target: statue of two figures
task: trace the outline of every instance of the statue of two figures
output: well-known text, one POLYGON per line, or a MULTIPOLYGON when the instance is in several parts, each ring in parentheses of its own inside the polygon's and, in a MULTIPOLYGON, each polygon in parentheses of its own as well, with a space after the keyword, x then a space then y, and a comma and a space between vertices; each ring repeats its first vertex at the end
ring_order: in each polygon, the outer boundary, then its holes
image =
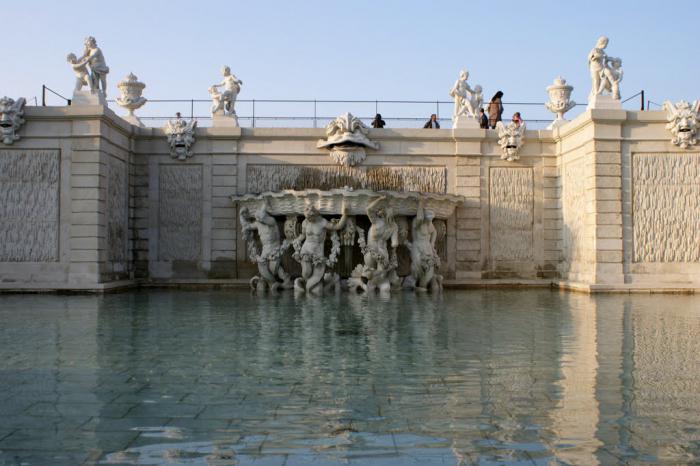
POLYGON ((105 58, 94 37, 90 36, 84 40, 84 50, 82 55, 78 58, 72 53, 67 56, 67 60, 74 72, 76 77, 74 91, 74 103, 79 104, 91 104, 95 103, 104 104, 107 93, 107 75, 109 72, 109 68, 106 64, 105 58), (89 84, 90 94, 96 96, 91 99, 83 94, 82 88, 89 84))
POLYGON ((469 75, 468 71, 462 70, 458 79, 450 91, 450 96, 454 98, 453 121, 453 128, 471 128, 469 127, 479 128, 478 115, 483 103, 482 87, 478 84, 472 89, 467 82, 469 75))
POLYGON ((383 196, 372 201, 367 207, 366 213, 371 225, 366 235, 349 214, 348 209, 343 205, 342 217, 327 220, 312 203, 306 206, 300 231, 296 232, 297 216, 287 216, 284 230, 286 239, 282 240, 275 218, 270 216, 266 202, 253 215, 246 207, 241 210, 240 219, 250 258, 258 265, 259 275, 251 279, 251 286, 256 289, 284 289, 294 287, 295 291, 318 294, 325 290, 341 290, 340 275, 334 271, 342 246, 351 248, 355 243, 355 236, 363 256, 363 263, 356 266, 347 281, 347 287, 354 290, 387 292, 401 287, 438 292, 442 289, 442 276, 436 273, 440 266, 440 259, 435 247, 437 232, 433 223, 434 213, 424 208, 424 199, 419 200, 416 217, 412 220, 411 241, 407 237, 407 232, 402 232, 390 208, 391 200, 383 196), (301 275, 292 283, 289 275, 281 265, 282 256, 291 244, 294 250, 293 258, 301 264, 301 275), (398 273, 397 249, 401 243, 410 250, 411 262, 411 275, 402 280, 398 273), (331 241, 330 253, 326 256, 326 240, 329 232, 331 241), (259 251, 253 234, 256 230, 263 251, 259 251))
POLYGON ((605 51, 609 42, 607 37, 603 36, 598 39, 595 47, 590 52, 588 58, 588 64, 591 76, 592 86, 589 98, 589 107, 594 108, 620 108, 620 83, 623 77, 622 62, 620 58, 609 57, 605 51), (614 102, 606 102, 605 96, 609 100, 614 102))
POLYGON ((209 93, 212 100, 211 112, 214 126, 230 126, 237 127, 239 126, 235 108, 236 99, 241 89, 242 81, 232 74, 228 66, 224 66, 222 70, 223 79, 220 83, 214 84, 209 88, 209 93))

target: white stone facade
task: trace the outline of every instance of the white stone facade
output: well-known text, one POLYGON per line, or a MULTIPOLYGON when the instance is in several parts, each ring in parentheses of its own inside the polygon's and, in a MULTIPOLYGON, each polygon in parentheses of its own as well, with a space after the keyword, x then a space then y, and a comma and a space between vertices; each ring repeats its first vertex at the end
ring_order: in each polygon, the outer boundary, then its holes
POLYGON ((700 290, 698 178, 700 173, 700 153, 671 143, 665 113, 594 109, 553 130, 527 131, 517 161, 502 160, 496 132, 470 129, 424 131, 420 129, 370 129, 368 137, 379 144, 358 167, 339 166, 315 145, 324 135, 323 129, 198 127, 192 157, 174 161, 163 129, 133 127, 104 106, 67 107, 26 107, 21 139, 0 149, 0 289, 80 289, 99 290, 142 283, 246 285, 259 270, 246 259, 246 243, 240 232, 238 207, 230 196, 280 189, 334 189, 354 182, 353 189, 430 192, 463 196, 466 200, 438 229, 443 232, 436 245, 445 287, 498 283, 560 286, 588 291, 633 290, 700 290))

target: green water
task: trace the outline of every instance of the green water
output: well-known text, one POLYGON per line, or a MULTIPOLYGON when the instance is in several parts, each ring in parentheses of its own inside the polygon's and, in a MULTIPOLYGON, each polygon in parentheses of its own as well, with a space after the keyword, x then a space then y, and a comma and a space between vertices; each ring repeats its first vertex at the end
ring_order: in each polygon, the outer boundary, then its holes
POLYGON ((587 295, 539 290, 446 291, 441 298, 404 292, 387 299, 346 294, 317 298, 285 294, 253 295, 246 291, 178 291, 154 290, 99 296, 0 295, 0 465, 122 464, 281 465, 367 464, 371 465, 540 464, 688 464, 700 462, 700 297, 667 295, 587 295))

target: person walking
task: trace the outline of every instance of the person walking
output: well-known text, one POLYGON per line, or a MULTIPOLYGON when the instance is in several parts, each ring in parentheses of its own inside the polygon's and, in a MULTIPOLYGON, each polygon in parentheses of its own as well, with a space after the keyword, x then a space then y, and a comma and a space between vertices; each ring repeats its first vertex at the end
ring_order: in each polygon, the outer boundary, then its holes
POLYGON ((384 127, 386 123, 382 118, 381 114, 377 113, 373 121, 372 122, 372 127, 375 128, 384 128, 384 127))
POLYGON ((491 129, 495 129, 496 123, 502 120, 503 106, 502 102, 503 92, 499 90, 492 98, 490 102, 488 107, 488 111, 489 125, 491 129))
POLYGON ((431 114, 431 118, 427 121, 423 127, 425 129, 440 129, 440 125, 437 119, 437 115, 435 114, 431 114))
POLYGON ((479 118, 480 128, 483 129, 488 129, 489 125, 489 120, 485 113, 484 108, 480 108, 479 113, 479 118))

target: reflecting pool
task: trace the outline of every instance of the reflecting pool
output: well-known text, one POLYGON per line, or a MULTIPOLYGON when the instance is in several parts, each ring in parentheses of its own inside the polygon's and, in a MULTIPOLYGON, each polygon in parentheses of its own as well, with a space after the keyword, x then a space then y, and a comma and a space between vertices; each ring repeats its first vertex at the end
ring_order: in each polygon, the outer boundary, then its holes
POLYGON ((147 290, 102 296, 0 295, 0 465, 68 464, 318 465, 333 464, 401 465, 512 464, 688 464, 700 461, 700 297, 679 295, 587 295, 546 290, 480 290, 446 291, 442 297, 401 293, 388 299, 346 294, 316 298, 291 294, 255 295, 243 290, 207 291, 147 290))

